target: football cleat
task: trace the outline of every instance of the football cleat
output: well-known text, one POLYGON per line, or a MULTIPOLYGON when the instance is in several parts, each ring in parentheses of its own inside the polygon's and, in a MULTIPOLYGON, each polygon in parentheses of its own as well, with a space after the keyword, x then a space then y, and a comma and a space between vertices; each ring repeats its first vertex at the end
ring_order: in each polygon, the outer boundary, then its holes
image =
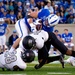
POLYGON ((62 55, 60 55, 60 59, 59 60, 62 65, 62 68, 65 68, 64 61, 64 59, 62 55))

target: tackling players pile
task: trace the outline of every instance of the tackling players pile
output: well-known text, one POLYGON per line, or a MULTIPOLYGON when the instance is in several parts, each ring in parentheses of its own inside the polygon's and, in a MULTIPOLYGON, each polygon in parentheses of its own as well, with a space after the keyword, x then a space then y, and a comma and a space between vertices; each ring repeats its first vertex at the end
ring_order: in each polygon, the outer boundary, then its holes
POLYGON ((36 67, 34 68, 38 69, 40 68, 45 64, 56 60, 60 60, 61 64, 62 62, 62 66, 64 69, 64 62, 62 56, 59 56, 61 55, 55 57, 49 58, 48 56, 48 52, 50 48, 50 46, 51 44, 61 52, 61 53, 72 56, 75 56, 75 51, 71 51, 66 48, 63 43, 60 42, 52 31, 53 31, 54 26, 58 24, 59 20, 58 16, 54 14, 50 14, 49 10, 47 9, 42 9, 42 10, 37 12, 33 12, 29 14, 30 17, 28 18, 26 18, 26 17, 17 21, 15 25, 16 29, 19 34, 19 37, 13 45, 9 51, 5 51, 4 53, 0 55, 1 58, 3 58, 1 62, 0 61, 1 66, 0 67, 2 68, 6 67, 5 68, 12 70, 21 70, 19 69, 23 70, 26 69, 26 63, 31 62, 33 61, 35 56, 33 52, 31 51, 34 49, 38 49, 38 56, 39 64, 34 66, 36 67), (37 31, 36 27, 37 25, 37 24, 41 24, 42 25, 41 30, 37 31), (34 18, 38 18, 41 19, 41 23, 39 23, 39 20, 36 24, 36 22, 37 21, 33 22, 33 19, 34 18), (19 46, 16 50, 16 48, 18 45, 19 43, 19 46), (32 17, 33 17, 33 18, 30 18, 32 17))

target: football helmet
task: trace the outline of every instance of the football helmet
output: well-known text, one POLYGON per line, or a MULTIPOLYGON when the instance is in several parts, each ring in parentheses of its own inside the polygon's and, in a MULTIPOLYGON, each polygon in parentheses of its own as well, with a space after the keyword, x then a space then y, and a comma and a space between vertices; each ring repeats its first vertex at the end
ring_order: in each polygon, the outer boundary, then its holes
POLYGON ((58 16, 54 14, 50 14, 45 20, 44 25, 49 26, 47 27, 56 26, 59 22, 59 17, 58 16))
POLYGON ((35 39, 31 36, 27 35, 29 36, 24 37, 23 41, 22 42, 23 46, 25 49, 29 49, 33 48, 36 44, 35 39))
POLYGON ((21 56, 24 62, 29 63, 33 61, 34 61, 35 55, 33 51, 31 50, 25 50, 25 51, 21 53, 21 56))

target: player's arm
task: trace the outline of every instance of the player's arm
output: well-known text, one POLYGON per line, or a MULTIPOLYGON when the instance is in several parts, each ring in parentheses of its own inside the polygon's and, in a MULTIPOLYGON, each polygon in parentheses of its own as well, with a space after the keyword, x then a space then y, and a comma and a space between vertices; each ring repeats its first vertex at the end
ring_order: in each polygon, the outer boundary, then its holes
POLYGON ((32 17, 35 18, 39 17, 38 16, 38 11, 35 11, 30 13, 27 15, 32 17))

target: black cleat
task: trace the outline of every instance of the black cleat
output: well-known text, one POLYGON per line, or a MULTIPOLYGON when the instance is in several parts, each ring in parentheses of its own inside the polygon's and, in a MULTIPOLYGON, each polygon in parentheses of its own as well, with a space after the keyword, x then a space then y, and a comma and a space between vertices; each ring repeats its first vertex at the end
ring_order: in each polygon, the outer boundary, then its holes
POLYGON ((65 68, 64 62, 64 58, 61 56, 63 55, 61 55, 59 60, 62 65, 62 68, 65 68))

